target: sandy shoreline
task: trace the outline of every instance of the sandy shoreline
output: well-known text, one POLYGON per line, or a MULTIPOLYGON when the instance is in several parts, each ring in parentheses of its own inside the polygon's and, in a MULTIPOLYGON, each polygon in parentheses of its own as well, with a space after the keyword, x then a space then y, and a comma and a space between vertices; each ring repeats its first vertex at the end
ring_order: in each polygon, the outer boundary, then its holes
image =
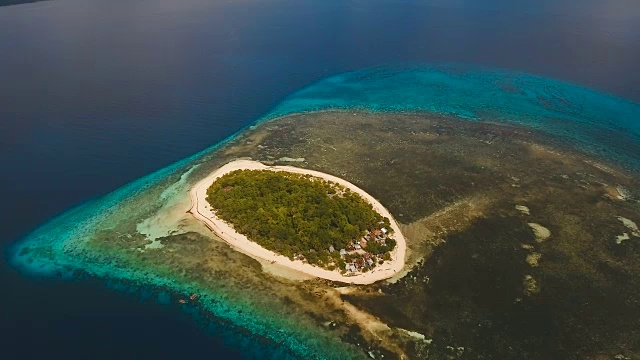
POLYGON ((361 189, 350 183, 337 177, 316 171, 287 166, 267 166, 257 161, 245 160, 237 160, 229 163, 216 170, 200 181, 190 190, 191 204, 190 213, 230 245, 236 249, 252 257, 276 263, 282 266, 313 276, 340 282, 359 284, 368 284, 391 277, 402 270, 405 261, 406 247, 406 242, 397 223, 389 211, 374 198, 361 189), (301 174, 307 174, 337 183, 357 193, 373 206, 374 210, 390 220, 397 246, 391 253, 391 260, 377 266, 373 271, 353 276, 344 276, 337 271, 331 271, 307 264, 299 260, 293 261, 286 257, 275 253, 251 241, 245 236, 236 232, 231 225, 218 218, 211 210, 210 206, 206 200, 207 190, 216 179, 230 172, 241 169, 256 170, 283 171, 301 174))

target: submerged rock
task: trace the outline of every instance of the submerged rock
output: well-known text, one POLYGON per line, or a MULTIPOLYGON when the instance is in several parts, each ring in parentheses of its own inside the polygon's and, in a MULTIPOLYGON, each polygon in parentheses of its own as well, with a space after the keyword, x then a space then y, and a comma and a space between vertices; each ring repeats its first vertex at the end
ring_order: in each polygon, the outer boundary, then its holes
POLYGON ((517 205, 516 204, 515 209, 526 215, 530 215, 530 211, 528 207, 526 206, 521 205, 517 205))
POLYGON ((630 191, 624 187, 620 185, 616 187, 617 193, 618 191, 618 196, 617 196, 619 200, 623 200, 624 201, 632 199, 632 196, 630 191))
POLYGON ((626 233, 621 234, 623 235, 619 235, 617 236, 615 241, 618 245, 623 243, 625 241, 630 239, 630 236, 626 233))
POLYGON ((635 222, 629 219, 622 217, 618 216, 617 218, 622 222, 624 226, 628 228, 631 232, 631 235, 635 237, 640 237, 640 230, 635 222))
POLYGON ((525 275, 524 279, 523 280, 523 291, 525 295, 529 296, 537 294, 540 292, 540 287, 536 279, 531 275, 525 275))
POLYGON ((524 249, 529 250, 533 250, 534 248, 534 246, 529 244, 521 244, 521 248, 524 249))
POLYGON ((539 224, 535 223, 528 223, 528 224, 532 229, 536 238, 536 241, 539 243, 545 242, 551 236, 551 232, 545 227, 539 224))
POLYGON ((540 253, 534 252, 532 253, 527 255, 526 260, 526 261, 529 265, 533 267, 537 267, 539 266, 539 262, 542 256, 542 254, 540 253))

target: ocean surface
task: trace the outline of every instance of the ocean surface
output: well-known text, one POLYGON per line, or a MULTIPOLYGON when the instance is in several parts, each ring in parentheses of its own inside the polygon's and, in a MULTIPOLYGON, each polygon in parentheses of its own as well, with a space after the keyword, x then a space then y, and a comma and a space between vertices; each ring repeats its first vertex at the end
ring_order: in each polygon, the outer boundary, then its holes
MULTIPOLYGON (((334 89, 354 74, 369 74, 381 65, 429 63, 470 64, 484 68, 502 68, 539 75, 544 85, 563 87, 549 78, 580 85, 627 99, 613 98, 614 108, 607 107, 607 96, 584 89, 579 98, 590 105, 589 96, 597 99, 592 118, 583 126, 602 141, 602 128, 628 134, 623 144, 611 144, 617 161, 628 163, 639 135, 636 103, 640 101, 640 77, 637 62, 640 57, 640 5, 632 1, 558 1, 553 3, 493 1, 480 3, 435 1, 138 1, 51 1, 0 8, 0 197, 5 200, 0 223, 5 248, 48 219, 91 198, 97 197, 220 141, 257 119, 298 110, 314 110, 310 102, 285 102, 287 109, 277 105, 291 93, 304 88, 322 101, 316 108, 341 108, 330 96, 317 96, 323 89, 334 89), (598 113, 620 115, 607 123, 598 113), (368 72, 349 72, 374 67, 368 72)), ((168 358, 205 356, 231 358, 259 356, 245 352, 222 331, 208 331, 175 308, 141 295, 109 290, 101 282, 88 279, 70 282, 26 277, 3 262, 0 268, 3 294, 0 310, 3 350, 11 358, 59 357, 74 358, 151 357, 168 358)), ((353 89, 338 96, 352 100, 347 107, 385 105, 373 97, 360 100, 353 89)), ((594 138, 579 137, 573 141, 587 148, 594 138)), ((466 107, 463 115, 471 119, 483 115, 466 107)), ((299 92, 293 100, 306 98, 299 92)), ((514 72, 496 72, 496 77, 514 72)))

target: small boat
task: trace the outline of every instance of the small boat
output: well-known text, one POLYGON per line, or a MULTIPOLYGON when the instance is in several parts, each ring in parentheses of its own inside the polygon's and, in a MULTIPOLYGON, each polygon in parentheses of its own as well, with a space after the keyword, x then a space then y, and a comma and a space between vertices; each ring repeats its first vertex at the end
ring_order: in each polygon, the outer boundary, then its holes
POLYGON ((197 294, 193 294, 190 296, 190 300, 195 300, 198 296, 197 294))
POLYGON ((181 298, 178 302, 181 304, 186 304, 186 300, 182 299, 181 298))

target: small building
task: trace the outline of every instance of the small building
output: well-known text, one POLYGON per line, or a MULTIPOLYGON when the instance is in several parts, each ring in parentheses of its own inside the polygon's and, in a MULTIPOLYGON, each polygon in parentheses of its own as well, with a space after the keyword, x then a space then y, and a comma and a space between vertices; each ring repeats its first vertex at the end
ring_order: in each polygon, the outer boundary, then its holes
POLYGON ((360 250, 362 248, 360 244, 358 243, 357 242, 354 246, 355 251, 356 250, 360 250))
POLYGON ((348 252, 344 249, 342 249, 341 248, 340 253, 341 256, 345 256, 347 253, 348 252))
POLYGON ((361 239, 360 242, 361 249, 362 247, 363 249, 367 247, 367 240, 363 239, 361 239))
POLYGON ((382 235, 383 234, 381 230, 374 230, 373 233, 374 236, 378 237, 382 235))
POLYGON ((383 227, 382 229, 381 227, 381 232, 386 235, 388 231, 387 229, 383 227))
POLYGON ((329 252, 332 253, 335 251, 335 248, 332 246, 329 247, 329 252))

